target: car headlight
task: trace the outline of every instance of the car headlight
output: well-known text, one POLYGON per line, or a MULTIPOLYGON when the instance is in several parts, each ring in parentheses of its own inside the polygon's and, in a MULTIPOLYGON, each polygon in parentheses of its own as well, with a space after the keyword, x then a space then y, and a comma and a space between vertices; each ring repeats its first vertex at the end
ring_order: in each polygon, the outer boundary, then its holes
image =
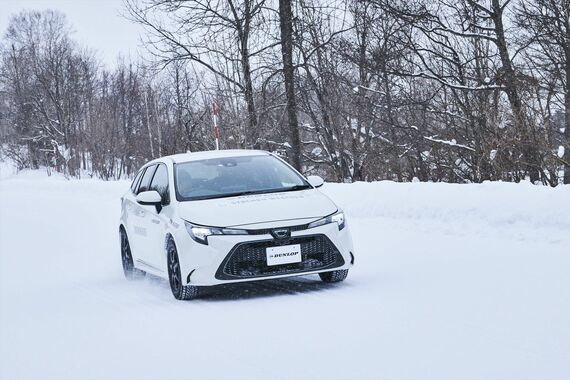
POLYGON ((336 213, 328 216, 311 223, 306 227, 311 228, 312 228, 316 227, 335 222, 338 226, 338 229, 341 230, 345 227, 346 223, 345 215, 341 210, 336 213))
POLYGON ((226 228, 210 227, 195 225, 185 221, 185 225, 188 232, 193 240, 199 243, 207 245, 208 243, 207 236, 216 235, 246 235, 249 233, 245 230, 239 229, 226 228))

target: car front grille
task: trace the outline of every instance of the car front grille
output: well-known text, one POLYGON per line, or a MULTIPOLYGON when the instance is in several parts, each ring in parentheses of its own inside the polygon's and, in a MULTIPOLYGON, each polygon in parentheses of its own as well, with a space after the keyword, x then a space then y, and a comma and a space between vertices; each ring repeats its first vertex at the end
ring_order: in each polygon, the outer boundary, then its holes
POLYGON ((344 260, 341 254, 328 237, 322 234, 305 236, 293 237, 283 241, 279 241, 274 239, 240 243, 233 247, 220 266, 217 271, 215 277, 221 280, 243 279, 299 273, 325 269, 332 269, 344 265, 344 260), (300 244, 302 260, 300 263, 296 263, 268 266, 266 258, 266 248, 293 244, 300 244))

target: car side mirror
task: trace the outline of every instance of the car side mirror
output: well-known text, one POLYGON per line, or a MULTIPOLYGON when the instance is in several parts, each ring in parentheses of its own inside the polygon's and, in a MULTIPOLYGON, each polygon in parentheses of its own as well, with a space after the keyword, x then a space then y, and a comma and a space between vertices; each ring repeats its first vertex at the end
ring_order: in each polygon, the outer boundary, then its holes
POLYGON ((324 184, 324 180, 319 176, 316 176, 312 175, 307 177, 309 184, 316 188, 320 187, 324 184))
POLYGON ((150 190, 152 191, 144 191, 140 193, 136 196, 136 200, 138 204, 145 205, 154 206, 157 208, 157 212, 161 212, 160 211, 162 207, 162 198, 160 194, 156 191, 154 190, 150 190))

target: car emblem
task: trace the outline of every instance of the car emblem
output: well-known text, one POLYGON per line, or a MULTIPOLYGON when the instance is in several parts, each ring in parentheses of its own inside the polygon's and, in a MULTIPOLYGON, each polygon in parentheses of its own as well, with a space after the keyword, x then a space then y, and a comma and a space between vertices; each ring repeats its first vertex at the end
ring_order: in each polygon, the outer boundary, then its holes
POLYGON ((283 229, 274 229, 271 231, 271 235, 277 240, 281 240, 286 239, 290 237, 290 230, 285 228, 281 228, 283 229))

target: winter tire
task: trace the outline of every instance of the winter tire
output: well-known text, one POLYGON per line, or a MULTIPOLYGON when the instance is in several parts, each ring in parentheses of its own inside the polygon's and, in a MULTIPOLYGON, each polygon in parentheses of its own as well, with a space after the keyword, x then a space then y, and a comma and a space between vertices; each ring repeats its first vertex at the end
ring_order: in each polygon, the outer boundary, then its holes
POLYGON ((348 269, 343 269, 345 270, 339 270, 328 272, 319 273, 319 275, 322 281, 328 283, 340 282, 344 280, 345 280, 348 274, 348 269))
POLYGON ((199 287, 191 285, 183 286, 177 250, 173 240, 169 239, 167 246, 168 274, 171 290, 175 298, 179 300, 190 300, 198 297, 199 293, 199 287))
POLYGON ((129 242, 127 235, 124 229, 121 226, 120 231, 121 257, 124 274, 127 279, 132 279, 139 278, 145 275, 145 272, 134 267, 134 264, 129 242))

